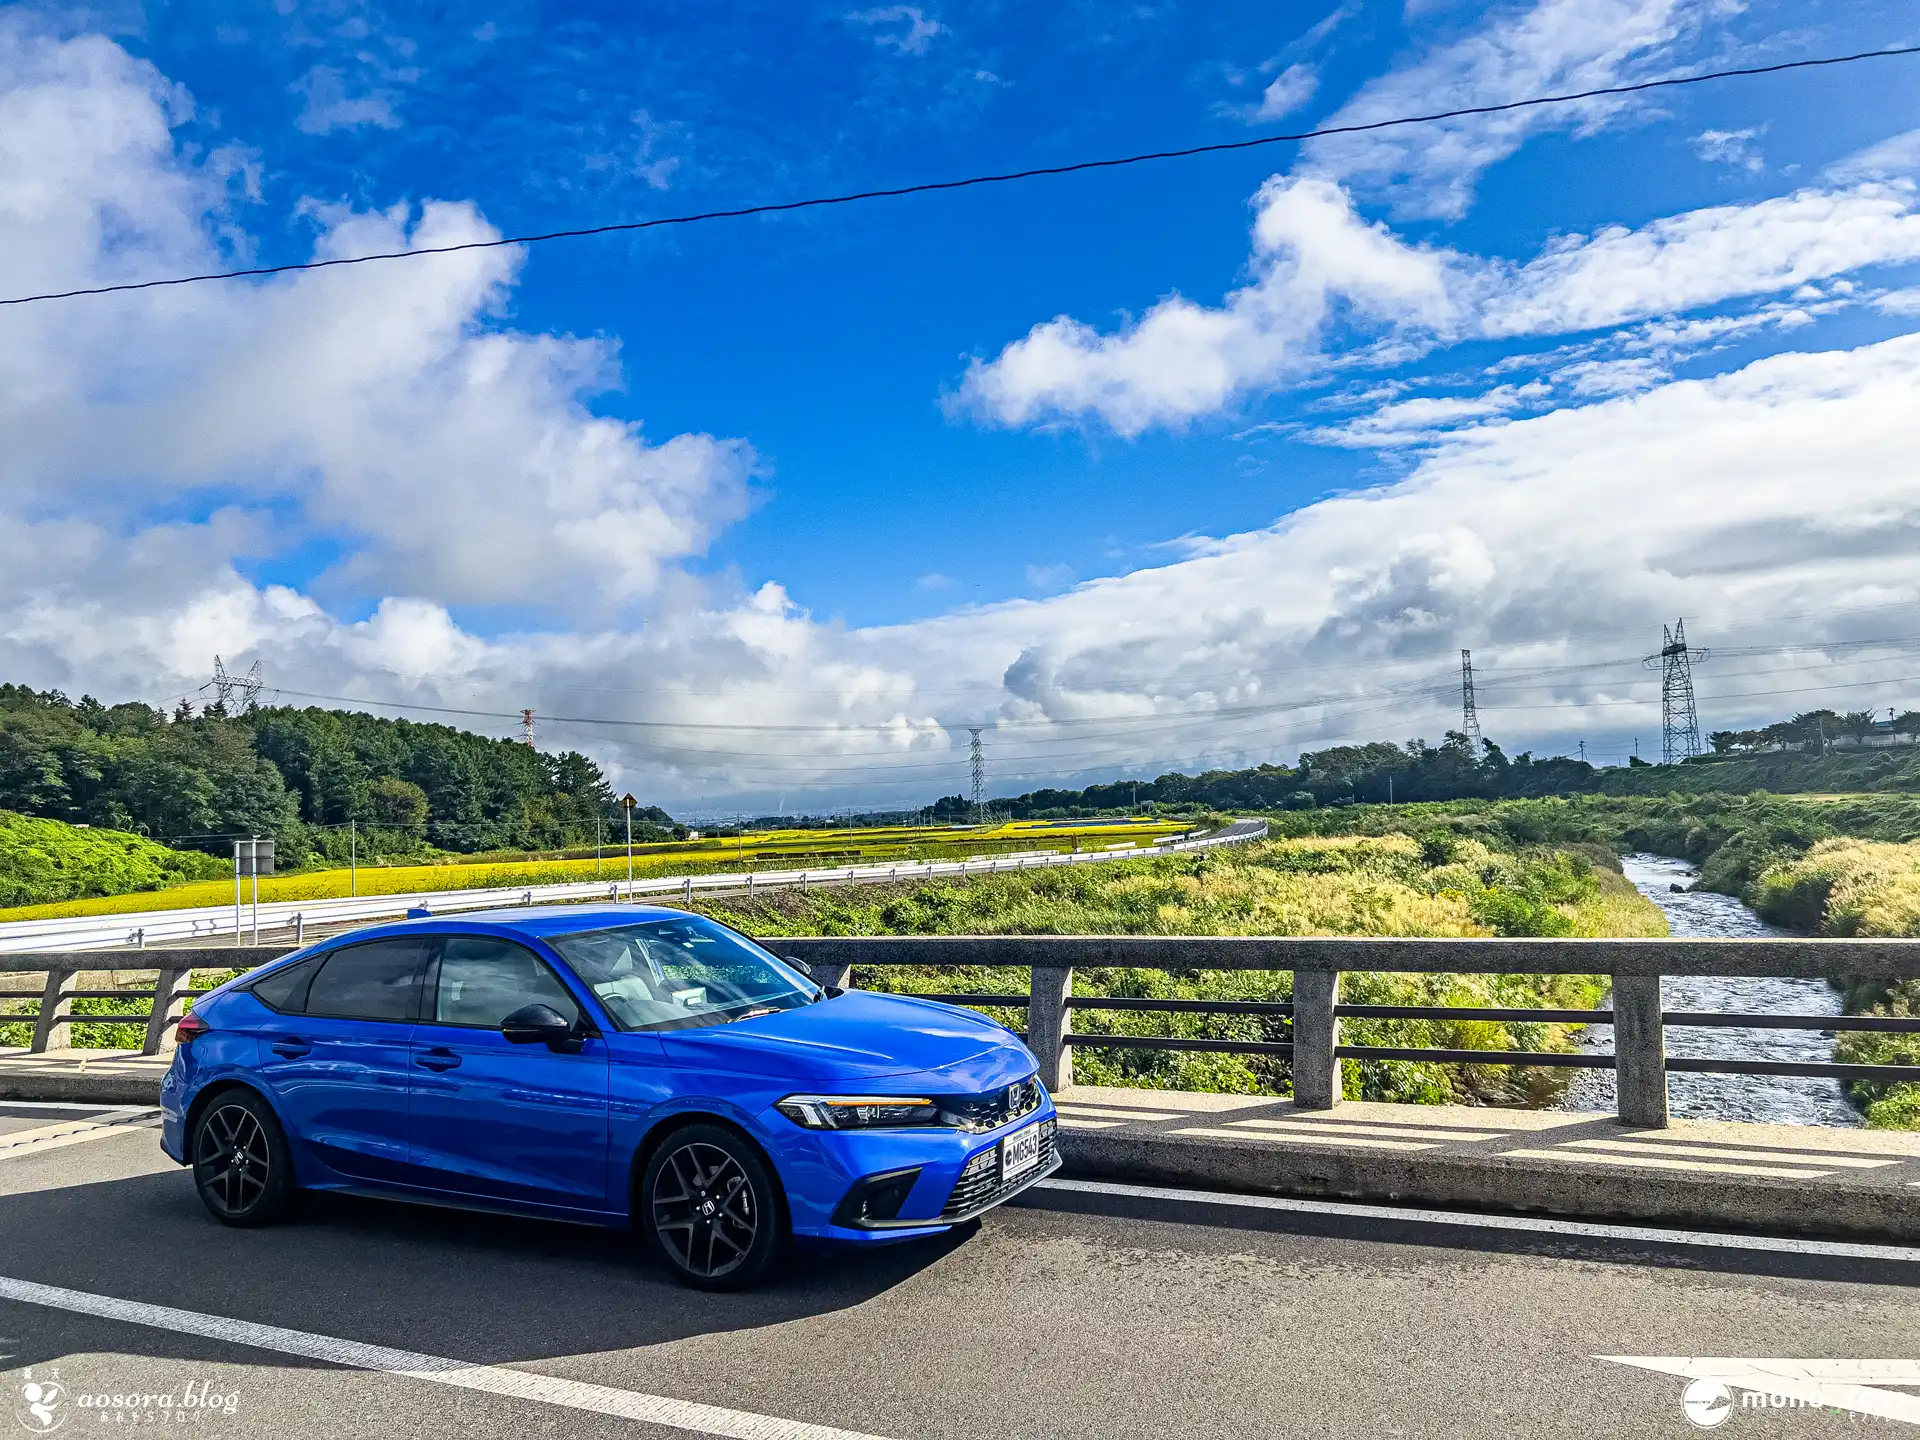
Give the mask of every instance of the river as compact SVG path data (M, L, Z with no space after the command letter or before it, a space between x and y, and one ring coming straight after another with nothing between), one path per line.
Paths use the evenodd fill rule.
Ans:
M1858 1127L1862 1122L1834 1079L1673 1073L1668 1078L1671 1111L1677 1117ZM1703 891L1674 891L1673 885L1690 885L1697 877L1697 869L1681 859L1634 853L1623 858L1624 874L1664 912L1674 937L1755 937L1785 935L1734 897ZM1822 981L1793 979L1666 976L1661 982L1664 1009L1840 1015L1841 997ZM1669 1055L1830 1062L1835 1054L1832 1032L1729 1028L1667 1028L1666 1044ZM1612 1070L1580 1070L1561 1105L1564 1109L1610 1111L1616 1107ZM1611 1048L1610 1027L1591 1027L1584 1042L1591 1049Z

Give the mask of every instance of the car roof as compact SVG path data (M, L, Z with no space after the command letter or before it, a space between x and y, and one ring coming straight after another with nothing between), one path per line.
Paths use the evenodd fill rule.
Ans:
M365 939L410 934L485 933L511 937L543 937L657 921L692 918L687 911L667 907L627 904L596 904L505 907L405 920L360 929L329 939L329 949L337 941Z

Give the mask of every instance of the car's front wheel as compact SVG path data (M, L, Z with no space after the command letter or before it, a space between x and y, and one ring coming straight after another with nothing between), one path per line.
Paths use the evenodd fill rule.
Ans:
M223 1223L241 1227L262 1225L278 1217L286 1209L291 1189L291 1163L286 1139L270 1106L254 1092L237 1088L215 1096L199 1115L193 1132L191 1154L195 1183L205 1207Z
M702 1289L733 1290L749 1287L762 1277L786 1247L788 1223L778 1183L758 1151L736 1133L718 1125L694 1124L675 1131L660 1144L645 1168L638 1197L642 1226L654 1249L682 1282Z

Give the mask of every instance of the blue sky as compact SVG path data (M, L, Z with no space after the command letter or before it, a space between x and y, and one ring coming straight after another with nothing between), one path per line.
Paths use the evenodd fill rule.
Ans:
M423 259L171 299L82 301L0 321L29 385L52 387L3 481L23 568L0 658L29 682L161 698L238 653L291 692L686 724L682 732L555 727L678 801L852 803L957 789L965 721L1000 724L1007 785L1283 757L1333 738L1440 734L1458 648L1485 655L1487 728L1509 746L1622 754L1657 721L1657 693L1623 669L1540 683L1535 671L1626 657L1682 609L1731 646L1914 634L1901 405L1909 398L1920 61L1886 60L1330 146L1287 146L981 190L547 246L472 263ZM411 233L521 233L1078 159L1920 40L1911 6L1539 0L1510 4L619 7L256 5L1 9L0 98L42 143L0 155L0 223L33 286L382 247ZM1710 726L1832 702L1914 699L1898 647L1874 660L1774 656L1779 682L1728 684ZM1860 436L1840 482L1788 460L1837 422ZM1606 466L1672 466L1669 481L1608 489ZM86 593L144 596L130 625L88 609ZM1744 435L1778 473L1734 475Z

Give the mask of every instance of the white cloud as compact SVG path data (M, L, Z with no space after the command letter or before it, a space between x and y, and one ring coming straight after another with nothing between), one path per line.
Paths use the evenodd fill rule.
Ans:
M1366 85L1326 123L1348 125L1601 88L1644 77L1710 7L1702 0L1537 0L1530 6L1496 12L1480 29ZM1302 170L1339 179L1363 193L1388 195L1399 213L1454 218L1466 213L1479 174L1515 151L1531 135L1547 129L1592 130L1629 108L1631 100L1613 97L1318 140L1309 144Z
M1176 296L1161 301L1138 322L1106 335L1065 315L1043 323L967 373L962 395L988 418L1006 426L1092 418L1129 437L1156 425L1179 426L1228 409L1247 393L1277 387L1322 369L1325 332L1335 323L1350 323L1388 336L1387 361L1466 338L1509 338L1607 329L1747 297L1793 291L1800 304L1742 319L1708 318L1698 333L1802 322L1842 302L1805 287L1865 268L1920 259L1920 218L1913 186L1868 184L1841 191L1809 189L1744 205L1709 207L1647 223L1559 237L1521 265L1408 243L1359 217L1345 194L1327 181L1274 178L1257 195L1251 284L1229 294L1217 309Z
M387 129L399 128L401 122L394 108L398 96L394 90L377 87L364 94L348 95L344 74L335 67L318 63L288 87L290 92L304 97L305 103L295 121L296 127L306 133L319 135L370 126Z
M1734 130L1708 129L1693 137L1692 144L1696 154L1704 161L1729 165L1757 175L1764 167L1764 160L1752 143L1765 127Z
M1828 168L1826 175L1831 182L1846 185L1871 180L1894 180L1911 178L1920 174L1920 129L1914 129L1888 138L1843 159Z
M1581 398L1629 394L1652 388L1670 378L1665 367L1653 359L1644 356L1620 359L1579 361L1553 371L1553 381L1568 387L1573 395Z
M963 387L963 399L1000 424L1017 425L1050 418L1094 414L1125 436L1158 424L1176 425L1219 410L1250 386L1275 383L1314 364L1321 328L1337 305L1357 323L1388 328L1418 322L1430 328L1446 323L1450 309L1440 255L1405 244L1358 217L1339 187L1320 180L1291 181L1275 177L1257 195L1251 264L1257 278L1214 310L1174 295L1158 303L1138 322L1106 336L1065 315L1036 326L991 362L975 362Z
M869 27L875 44L908 55L922 55L928 52L934 39L947 31L947 27L924 12L921 7L906 5L890 5L847 14L846 20Z
M1307 103L1317 91L1319 84L1318 73L1312 65L1297 62L1282 70L1265 88L1258 106L1254 108L1249 118L1258 121L1276 120L1297 110Z

